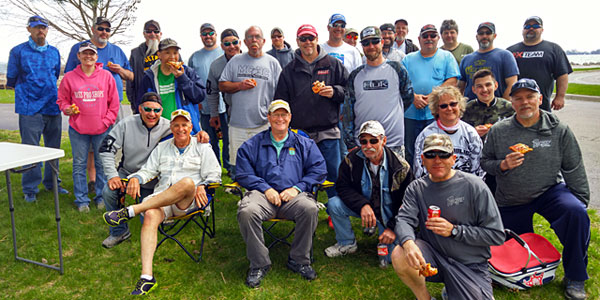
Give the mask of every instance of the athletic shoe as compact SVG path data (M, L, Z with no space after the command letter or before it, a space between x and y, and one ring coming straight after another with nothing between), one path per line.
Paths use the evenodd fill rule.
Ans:
M587 298L587 296L585 290L585 281L574 281L569 279L565 277L563 280L563 285L564 283L566 287L565 290L565 295L566 299L573 300L582 300Z
M265 267L259 268L252 268L248 270L246 281L245 283L248 287L253 288L258 288L260 285L262 280L266 275L270 269L270 265Z
M157 285L155 278L150 279L152 280L143 279L145 278L140 278L137 283L135 288L131 293L131 295L145 295L147 294L154 289Z
M110 226L114 227L124 223L131 219L132 219L129 215L127 208L123 208L121 209L103 213L103 217L106 223Z
M83 213L87 213L91 210L90 209L88 204L84 204L80 206L78 206L78 211Z
M30 193L27 193L24 195L25 201L30 203L35 202L37 201L36 194L34 193L28 194Z
M102 210L106 209L105 208L105 205L104 201L97 201L96 203L97 209Z
M445 285L441 292L441 296L443 300L448 300L448 296L447 293Z
M64 195L69 194L69 191L60 186L58 186L58 193ZM47 191L53 192L53 189L51 188L46 190L49 190Z
M305 279L310 281L316 279L317 275L313 268L312 268L310 264L303 265L299 264L290 258L288 258L287 265L288 268L292 271L296 273L298 273Z
M130 238L132 234L128 231L119 236L116 236L110 235L102 242L102 246L105 248L109 249L117 245Z
M343 256L347 254L355 253L358 249L356 241L349 245L341 245L338 243L325 249L324 252L326 256L330 257L334 257Z

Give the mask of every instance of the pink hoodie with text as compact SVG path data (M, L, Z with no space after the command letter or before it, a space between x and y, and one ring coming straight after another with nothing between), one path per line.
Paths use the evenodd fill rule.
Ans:
M96 63L96 68L92 74L88 77L82 70L80 64L73 70L65 74L59 86L57 103L62 112L74 103L79 109L80 113L75 115L71 115L69 119L69 123L72 128L80 134L95 135L103 133L115 122L120 106L119 96L113 76L109 71L102 69L102 63Z

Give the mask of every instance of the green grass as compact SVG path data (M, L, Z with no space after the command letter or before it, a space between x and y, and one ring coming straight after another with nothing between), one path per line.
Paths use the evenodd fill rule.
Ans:
M259 289L252 290L243 285L248 264L245 254L245 245L241 237L236 219L237 198L218 189L215 213L217 226L216 238L206 241L203 261L197 264L192 262L174 242L167 242L157 250L154 260L154 274L159 284L147 299L414 299L413 295L394 273L392 267L382 270L377 267L376 237L365 237L361 232L358 218L353 220L360 251L346 257L331 259L324 256L323 249L335 243L334 231L327 228L325 212L321 211L314 243L314 267L319 275L314 282L307 282L285 268L285 264L289 250L288 246L278 245L269 253L274 266ZM3 299L125 299L140 275L140 224L138 218L131 222L132 239L110 250L100 247L109 230L100 217L103 212L93 208L89 214L78 213L75 208L72 195L61 195L60 207L63 242L65 274L61 276L58 272L15 260L13 254L10 218L6 204L0 212L0 288ZM53 201L50 192L40 191L37 203L29 204L24 201L20 186L20 175L12 174L11 179L15 203L19 256L37 260L45 259L51 264L58 263ZM589 211L592 222L592 238L589 250L589 274L591 278L586 284L590 300L600 298L599 229L600 219L595 211ZM495 299L563 299L563 290L560 283L564 270L561 265L556 273L559 279L544 287L522 292L512 292L502 288L495 289ZM61 177L65 188L72 191L71 165L72 161L68 139L64 134L62 146L66 155L60 162ZM536 232L545 236L562 251L561 245L545 220L535 216ZM195 229L181 234L180 239L189 246L193 240L199 242L200 231ZM0 141L19 142L18 132L0 130ZM4 174L0 180L0 203L7 203L6 184ZM440 299L442 284L431 283L427 285L435 298ZM277 232L289 231L291 224L278 224Z
M6 89L0 89L0 103L3 104L10 104L14 103L14 90ZM130 104L127 97L125 93L123 93L123 101L120 103L123 105L128 105Z
M569 94L583 95L594 96L600 96L600 85L576 84L578 83L569 83L566 93Z
M589 68L574 68L573 71L576 72L583 71L583 72L587 71L591 71L600 70L600 67L593 67Z

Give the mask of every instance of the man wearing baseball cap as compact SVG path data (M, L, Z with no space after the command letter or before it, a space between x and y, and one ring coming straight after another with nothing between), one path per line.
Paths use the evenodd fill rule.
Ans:
M338 126L340 110L340 105L344 100L348 74L342 63L337 59L327 54L318 44L318 35L316 30L311 24L304 24L297 29L297 47L295 59L286 66L281 73L274 98L287 101L297 117L291 119L290 126L295 129L300 129L307 133L315 142L325 159L327 167L327 180L334 182L337 178L337 173L341 158L339 148L341 140L341 132ZM323 86L316 90L311 89L316 81L322 82ZM331 188L327 190L328 198L335 196L335 189Z
M400 63L406 55L402 52L393 47L395 42L396 34L396 30L393 24L389 23L384 23L379 28L381 32L381 37L383 41L383 55L386 59L396 61Z
M501 213L504 226L520 234L533 231L532 219L534 213L538 213L548 221L563 245L563 257L565 293L567 299L585 299L586 295L584 287L585 281L589 278L587 272L588 249L590 238L590 220L586 209L590 200L590 192L580 148L573 132L553 114L540 109L543 95L534 79L522 78L512 86L511 97L515 115L496 123L489 132L483 150L481 165L484 170L496 178L497 186L495 196ZM521 142L534 149L526 154L511 151L509 147Z
M295 51L291 47L291 45L284 40L285 38L282 29L278 27L274 27L271 31L271 35L270 35L272 43L272 49L266 52L278 60L282 68L283 68L290 62L294 59Z
M221 181L221 168L209 144L202 144L190 135L192 128L192 118L189 112L180 108L172 112L170 118L170 128L173 138L159 144L151 153L147 161L140 170L128 176L127 194L134 198L141 196L140 184L146 184L158 176L158 182L152 194L147 196L144 202L104 213L103 219L110 226L118 226L124 224L139 214L144 214L140 240L141 244L142 269L140 278L131 295L145 295L158 285L152 271L152 262L157 243L156 236L158 227L164 220L174 216L186 215L190 212L207 206L209 202L206 192L206 185ZM150 105L151 100L146 100L143 105Z
M494 48L493 42L497 35L494 23L490 22L484 22L478 25L476 37L479 45L478 50L468 55L464 56L460 64L460 69L461 75L458 86L462 93L470 100L475 99L477 95L472 91L473 79L474 73L481 69L490 69L493 73L498 83L498 88L495 92L496 97L501 97L509 100L511 86L516 82L519 74L519 69L515 59L510 52L504 49Z
M400 19L396 20L394 24L396 33L396 41L393 45L393 47L403 53L408 54L414 52L419 51L419 47L414 44L411 39L406 38L409 31L408 27L408 23L406 19Z
M564 107L565 95L568 85L568 74L572 73L572 68L564 51L558 44L541 39L544 31L542 19L537 16L531 16L525 20L522 31L523 41L512 46L506 49L511 52L515 58L520 71L519 78L530 78L535 80L540 87L543 97L541 109L548 111L552 109L559 110ZM556 82L556 94L554 99L550 99Z
M323 50L330 55L340 60L343 64L348 72L349 73L351 72L362 64L361 53L355 48L343 41L346 25L346 18L341 14L336 13L331 16L328 22L327 28L329 33L329 39L320 45Z
M132 49L129 59L129 63L134 74L133 80L126 82L126 94L131 106L133 114L138 114L138 99L143 95L138 95L138 90L142 83L144 72L150 68L158 58L157 54L160 41L162 34L160 26L158 22L154 20L148 20L144 25L143 30L143 34L145 41L137 47Z
M392 253L392 262L397 275L412 291L418 299L432 299L426 287L426 282L443 282L442 299L493 299L493 290L487 264L491 255L490 246L503 244L505 239L504 228L493 195L482 180L478 177L452 168L456 160L453 144L449 136L437 133L428 136L424 141L424 150L421 158L429 174L414 181L408 186L396 218L395 233L399 243ZM428 264L437 270L437 275L422 277L419 271L426 271ZM439 217L429 216L428 210L434 208L439 209ZM418 236L414 231L418 228Z
M270 103L267 117L270 125L269 129L257 134L242 144L238 152L236 168L236 181L248 191L241 200L238 207L237 218L242 236L246 245L246 254L250 264L245 284L251 288L258 288L271 267L268 248L264 244L262 222L275 217L284 218L295 222L295 233L287 263L287 267L307 280L314 280L317 275L311 264L311 254L313 234L318 222L318 208L311 194L312 188L324 180L327 173L324 159L314 141L291 131L289 127L292 116L289 104L282 100L275 100Z

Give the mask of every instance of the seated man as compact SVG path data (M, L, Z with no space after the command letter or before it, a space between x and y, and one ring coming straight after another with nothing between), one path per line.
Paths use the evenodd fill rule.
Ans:
M335 230L337 243L325 249L325 254L329 257L336 257L357 251L357 245L350 221L348 216L360 217L366 233L371 228L379 227L379 243L388 245L388 254L393 250L396 237L394 231L396 213L401 205L405 190L412 179L408 163L386 146L387 139L383 126L377 121L366 121L361 125L358 137L361 147L353 150L347 155L340 165L338 178L335 186L338 196L331 198L327 205ZM381 267L385 267L391 262L389 254L384 260L380 260Z
M239 204L237 218L242 236L246 244L247 257L250 262L250 266L245 284L252 288L258 287L271 266L268 249L264 244L262 222L272 218L284 218L296 222L294 238L287 263L287 267L309 281L318 276L311 266L312 237L317 225L318 209L316 201L311 194L312 187L325 179L327 173L324 159L314 141L290 131L291 111L288 103L282 100L274 100L269 106L267 118L271 128L259 133L242 144L237 153L236 176L238 183L248 191Z
M111 226L117 226L131 219L138 214L144 213L145 218L141 231L141 247L142 275L131 295L143 295L149 292L157 285L152 273L152 262L157 243L157 228L166 219L173 216L180 216L206 206L208 202L205 187L209 183L220 182L221 174L221 168L209 144L201 144L191 137L192 120L190 115L186 110L174 110L171 116L170 126L173 138L160 143L152 152L147 161L140 170L128 176L127 194L133 198L140 197L140 184L145 184L158 175L159 180L152 194L146 197L143 202L120 209L104 213L104 221Z
M564 247L563 254L565 292L567 299L586 299L584 284L588 278L587 269L587 251L590 239L590 220L586 210L590 197L590 192L580 149L572 131L553 114L540 109L542 102L542 95L535 80L523 78L513 85L510 93L515 115L494 125L487 135L481 162L483 169L496 177L497 187L495 195L500 211L504 226L520 234L533 231L532 219L534 213L538 213L548 221ZM525 154L511 151L509 147L518 143L525 143L534 150ZM561 173L564 183L560 178Z
M395 271L401 279L412 291L419 300L432 299L425 285L425 281L442 282L446 285L441 295L445 299L493 299L493 292L487 262L491 255L490 246L503 244L505 236L500 215L492 194L480 178L472 174L453 169L456 157L450 136L435 133L428 136L424 142L424 150L421 157L429 174L414 181L407 188L403 203L396 218L395 232L400 243L392 252L392 261ZM439 270L437 275L425 278L419 272L426 270L428 263ZM428 210L436 207L439 211L439 217L429 217Z

